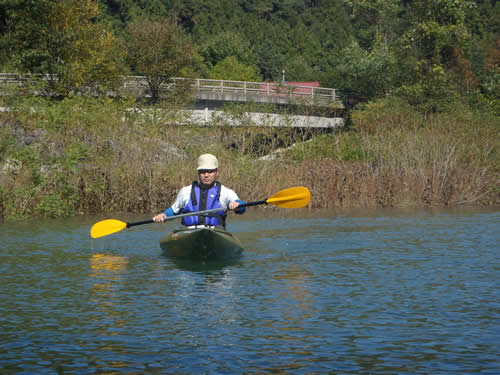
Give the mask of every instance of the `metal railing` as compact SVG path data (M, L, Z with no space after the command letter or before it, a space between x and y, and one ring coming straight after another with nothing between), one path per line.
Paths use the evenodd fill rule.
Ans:
M208 92L228 94L261 95L300 98L312 98L324 101L334 102L339 100L336 94L336 90L332 88L316 87L290 84L286 82L282 83L268 82L253 82L224 80L202 79L172 78L172 82L189 82L193 90L201 92ZM0 86L20 86L30 80L28 75L23 75L12 73L0 73ZM148 88L146 77L140 76L128 76L124 79L122 88L126 90L147 90ZM48 77L42 76L42 79L50 79ZM55 77L50 77L53 81Z
M262 82L235 81L227 80L200 79L173 78L173 81L190 81L193 89L198 91L224 93L239 93L247 95L289 96L293 97L320 98L332 101L338 100L335 89L319 87L296 85L288 83ZM139 76L130 76L125 79L124 88L134 88L138 87L147 88L147 83L145 77Z

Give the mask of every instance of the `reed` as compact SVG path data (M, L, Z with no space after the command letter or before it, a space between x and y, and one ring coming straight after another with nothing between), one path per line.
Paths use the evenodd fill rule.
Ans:
M450 112L425 116L406 107L403 111L392 103L382 102L385 112L381 117L379 108L367 106L364 112L353 116L362 137L363 146L372 157L370 161L377 172L394 176L392 185L401 185L399 201L403 201L407 197L418 204L433 205L456 205L476 202L493 193L497 187L495 179L499 164L498 149L498 122L494 116L477 112L472 112L461 107L457 107ZM368 128L366 120L374 111L377 121L371 121Z

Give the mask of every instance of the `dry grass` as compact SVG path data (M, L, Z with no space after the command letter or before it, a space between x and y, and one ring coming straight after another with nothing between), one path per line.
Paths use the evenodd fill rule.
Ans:
M220 181L233 189L246 201L262 200L287 187L305 185L312 193L311 207L320 208L427 206L449 206L465 204L500 204L498 140L498 123L495 118L463 110L424 118L407 107L390 105L385 102L374 103L353 114L354 131L317 136L306 142L313 133L249 127L231 128L221 125L202 128L169 126L177 111L167 107L146 117L127 112L130 102L104 102L76 99L57 104L39 104L35 113L26 105L0 117L2 140L0 144L0 214L7 217L32 215L57 216L70 214L121 211L154 213L163 210L172 203L180 187L188 185L196 178L196 159L200 153L209 152L216 154L220 161ZM296 143L295 147L279 154L275 160L258 160L263 154ZM43 134L37 142L25 145L25 135L34 131ZM18 169L7 170L5 166L15 161Z

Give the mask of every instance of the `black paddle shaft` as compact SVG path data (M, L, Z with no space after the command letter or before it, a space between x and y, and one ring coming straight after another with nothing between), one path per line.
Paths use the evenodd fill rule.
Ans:
M165 220L170 220L184 217L188 216L201 215L213 212L221 211L222 209L218 208L217 209L213 209L196 212L192 212L178 215L175 215L171 217L169 217ZM126 227L129 228L135 226L152 223L155 222L151 219L147 220L141 221L136 222L128 223L126 223ZM240 208L259 205L263 204L267 204L267 200L263 200L261 201L250 202L248 203L242 204L237 208Z
M242 207L257 206L255 205L267 204L267 200L261 200L263 201L248 202L250 203L241 204L238 208Z
M221 211L225 210L220 208L216 208L214 209L204 210L202 211L190 212L167 217L165 217L164 221L174 220L177 219L190 216L195 216L197 215L202 216L206 216L207 214ZM150 220L138 221L139 222L126 223L126 228L129 228L135 226L152 223L155 221L152 219L148 219Z
M126 227L129 228L134 226L146 224L152 223L155 222L151 219L148 220L140 221L136 222L128 223L126 223Z

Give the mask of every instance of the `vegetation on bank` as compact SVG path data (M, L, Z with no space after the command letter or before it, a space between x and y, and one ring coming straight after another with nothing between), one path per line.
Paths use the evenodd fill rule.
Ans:
M220 158L221 180L234 188L244 200L259 200L285 187L307 185L312 193L311 207L374 207L484 205L500 204L498 139L498 117L461 106L447 112L424 115L402 101L385 99L367 104L352 114L352 124L349 129L336 132L255 127L229 127L221 123L204 127L171 125L171 119L179 115L177 109L166 104L149 107L148 116L127 110L138 103L125 99L94 98L78 96L55 102L47 99L14 97L7 100L10 111L0 113L0 217L46 216L51 217L81 214L120 211L153 213L170 206L179 188L197 178L195 168L197 156L204 152L212 152ZM244 116L240 107L226 109L234 116Z

